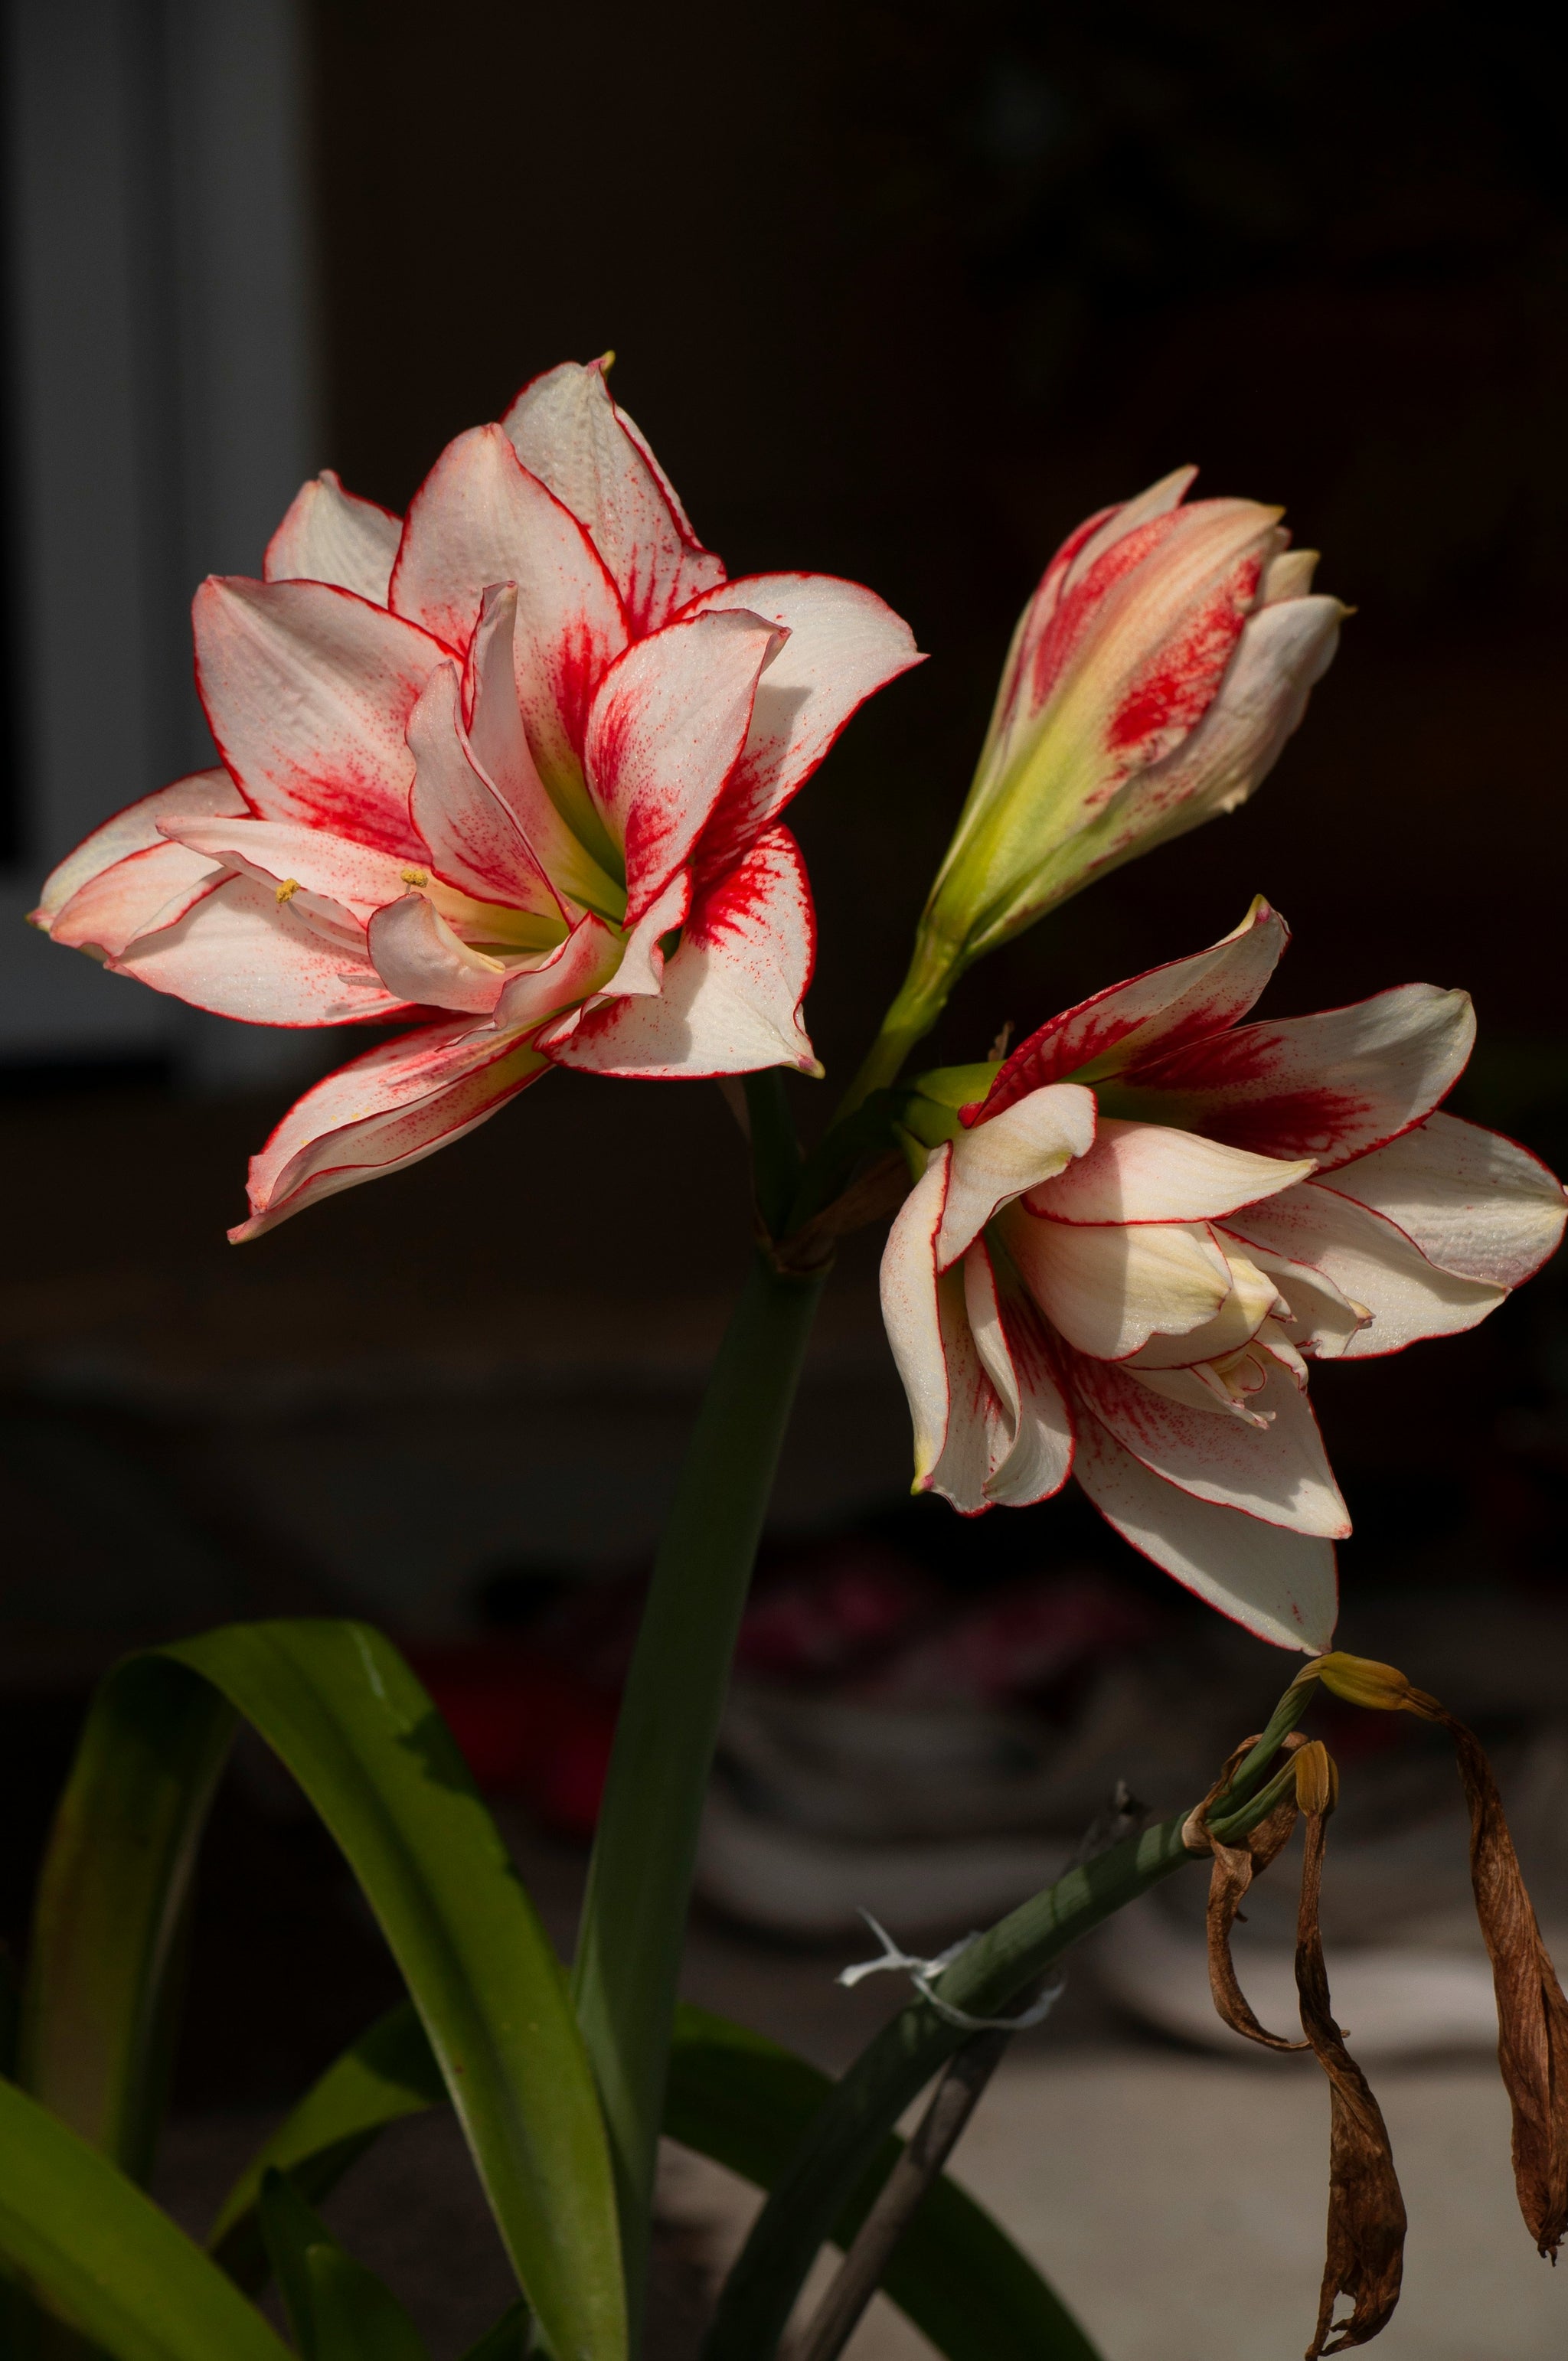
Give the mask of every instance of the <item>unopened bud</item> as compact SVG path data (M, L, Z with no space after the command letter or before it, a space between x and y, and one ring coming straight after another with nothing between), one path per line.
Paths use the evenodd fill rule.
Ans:
M1315 1679L1343 1701L1371 1709L1409 1711L1425 1719L1435 1719L1440 1709L1435 1699L1415 1687L1398 1667L1339 1652L1329 1652L1306 1666L1293 1686Z
M1302 1812L1310 1815L1321 1815L1332 1809L1337 1802L1338 1789L1337 1769L1321 1741L1313 1741L1299 1749L1292 1758L1297 1804Z

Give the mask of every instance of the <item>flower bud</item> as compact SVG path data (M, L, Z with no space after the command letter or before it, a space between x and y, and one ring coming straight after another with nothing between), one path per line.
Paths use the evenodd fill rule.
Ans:
M901 1015L929 1023L961 971L1106 870L1243 802L1272 765L1332 656L1344 608L1333 598L1309 595L1315 554L1289 551L1277 510L1231 498L1182 504L1196 470L1180 469L1133 500L1087 520L1056 555L1017 627L973 784L922 921Z
M1424 1719L1439 1719L1441 1709L1434 1699L1413 1686L1404 1674L1391 1665L1339 1652L1329 1652L1306 1666L1293 1686L1315 1679L1343 1701L1373 1710L1406 1710Z

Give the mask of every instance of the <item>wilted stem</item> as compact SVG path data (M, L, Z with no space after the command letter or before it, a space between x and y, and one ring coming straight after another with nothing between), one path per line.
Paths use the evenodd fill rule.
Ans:
M588 1881L574 1979L580 2022L599 2084L618 2180L630 2314L640 2317L659 2127L699 1821L741 1612L824 1274L784 1277L761 1257L754 1262L710 1376L657 1558L621 1708ZM787 1176L787 1149L766 1098L751 1101L761 1202L779 1193Z

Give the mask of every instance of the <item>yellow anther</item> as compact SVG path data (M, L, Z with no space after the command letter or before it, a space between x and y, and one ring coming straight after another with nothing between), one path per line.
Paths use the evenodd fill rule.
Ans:
M299 880L289 877L278 884L275 890L275 900L279 906L290 900L299 889Z
M429 876L426 871L413 867L406 867L400 873L403 883L411 888L422 888L429 884Z

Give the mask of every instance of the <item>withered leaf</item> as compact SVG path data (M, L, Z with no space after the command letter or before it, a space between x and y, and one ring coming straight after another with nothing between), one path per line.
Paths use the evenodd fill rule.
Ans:
M1541 2255L1553 2259L1568 2227L1568 2003L1545 1948L1511 1839L1492 1768L1482 1745L1467 1726L1428 1699L1422 1717L1439 1721L1453 1739L1471 1818L1471 1872L1478 1916L1492 1964L1499 2026L1498 2061L1512 2109L1512 2152L1517 2192L1522 2214Z
M1366 2344L1381 2333L1398 2306L1407 2220L1385 2122L1362 2070L1349 2054L1332 2014L1321 1936L1319 1908L1327 1813L1308 1814L1298 1929L1296 1972L1303 2030L1331 2085L1330 2188L1325 2262L1316 2331L1305 2361ZM1332 2314L1342 2293L1353 2302L1352 2317L1335 2326Z
M1299 2050L1310 2046L1304 2040L1287 2039L1264 2029L1240 1988L1231 1949L1231 1937L1242 1903L1255 1877L1266 1869L1291 1835L1299 1813L1294 1794L1287 1793L1271 1813L1234 1846L1209 1834L1213 1857L1207 1909L1207 1940L1211 1989L1217 2013L1234 2031L1257 2043L1279 2050ZM1295 1732L1289 1737L1296 1746L1302 1742Z

